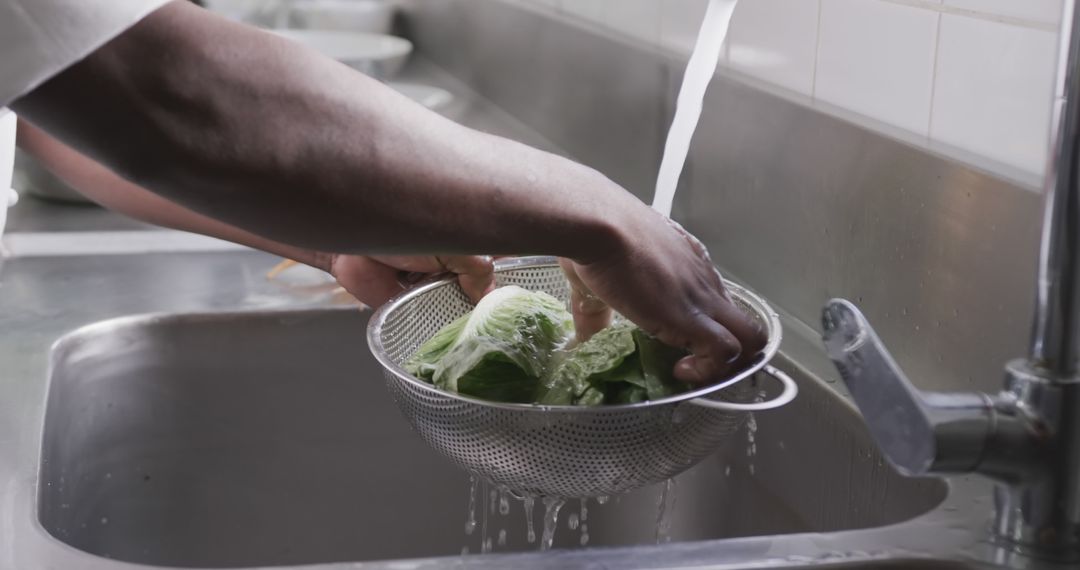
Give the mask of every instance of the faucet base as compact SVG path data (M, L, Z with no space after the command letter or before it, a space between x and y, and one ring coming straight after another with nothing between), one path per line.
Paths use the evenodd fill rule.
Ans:
M1080 458L1080 426L1074 416L1080 412L1080 378L1056 378L1051 371L1043 369L1026 360L1015 360L1006 365L1006 389L996 401L1003 423L996 432L999 439L988 446L997 452L983 471L1000 481L995 492L996 511L994 530L999 539L1025 555L1065 562L1080 562Z

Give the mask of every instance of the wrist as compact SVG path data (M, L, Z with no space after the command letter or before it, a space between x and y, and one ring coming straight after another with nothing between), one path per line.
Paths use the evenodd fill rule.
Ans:
M323 271L336 277L334 268L338 255L334 253L318 252L313 252L310 260L307 265L309 265Z
M635 240L635 232L640 231L646 216L651 215L652 211L638 199L609 180L604 177L604 185L609 191L597 193L597 205L591 209L592 214L583 222L584 226L580 231L580 239L575 240L575 246L579 250L568 256L577 263L586 265L614 257L626 255Z

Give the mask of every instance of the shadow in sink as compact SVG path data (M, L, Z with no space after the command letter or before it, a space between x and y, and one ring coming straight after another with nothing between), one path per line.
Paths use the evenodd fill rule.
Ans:
M263 566L456 555L466 546L479 552L484 511L496 551L528 550L522 503L513 500L507 516L494 505L478 508L476 533L465 536L469 477L431 450L410 429L387 394L381 372L364 343L367 314L349 310L313 311L129 318L94 325L66 336L54 349L40 473L39 519L58 540L90 553L138 563L194 567ZM795 375L803 390L798 400L782 410L759 416L754 455L749 455L746 428L728 447L678 478L669 536L675 541L860 528L904 521L935 507L946 495L941 481L902 478L882 461L854 411L813 380ZM590 500L587 524L591 547L654 542L661 485L614 499L602 506ZM566 505L556 535L556 548L577 546L582 528L569 529L569 516L581 508L577 500ZM507 545L498 546L499 530L506 530ZM542 506L534 514L539 535Z

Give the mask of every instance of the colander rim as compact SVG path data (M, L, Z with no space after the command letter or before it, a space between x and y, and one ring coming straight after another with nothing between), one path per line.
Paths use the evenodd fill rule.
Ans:
M657 400L649 400L637 403L595 406L527 404L490 401L444 390L414 376L392 361L386 353L381 334L385 322L394 311L412 299L441 287L456 286L457 277L440 275L429 281L423 282L393 298L375 311L370 320L367 329L368 348L384 370L391 372L395 377L429 393L471 404L500 409L527 412L551 412L602 413L644 409L679 403L698 398L707 397L751 377L762 370L775 357L782 339L782 329L778 313L771 308L763 298L742 286L725 279L724 284L730 294L755 311L766 327L768 341L754 363L730 378L698 389ZM530 256L495 260L495 273L524 269L558 267L558 258L545 256Z

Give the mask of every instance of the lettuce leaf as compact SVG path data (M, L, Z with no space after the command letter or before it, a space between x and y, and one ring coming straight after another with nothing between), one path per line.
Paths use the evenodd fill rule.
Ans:
M572 317L561 302L547 294L509 286L496 290L483 299L471 313L450 323L420 347L404 366L406 370L440 388L492 401L552 405L581 405L626 404L659 399L686 391L689 387L673 378L674 363L687 352L666 346L628 321L621 321L599 332L587 341L567 350L562 349L573 334Z
M513 285L497 289L488 295L467 315L449 324L420 347L403 366L407 371L443 389L494 401L527 403L533 401L540 378L544 373L554 351L564 343L573 331L572 317L563 303L543 292L532 292Z
M662 343L658 339L637 328L633 334L638 351L644 382L643 386L648 400L657 400L687 391L689 387L674 378L673 371L675 363L688 353L684 350L668 346Z
M553 369L543 383L543 390L538 399L539 403L549 405L563 405L576 404L593 385L608 382L620 382L617 371L636 350L633 335L634 325L625 322L613 325L600 331L587 341L570 350ZM622 372L635 373L639 367L630 362ZM597 403L597 398L594 393L586 400ZM595 387L597 391L603 392L599 387Z

